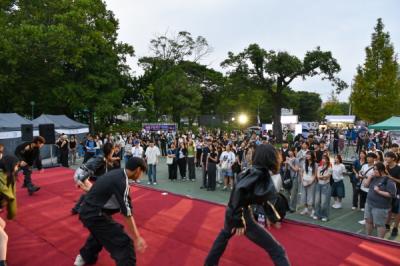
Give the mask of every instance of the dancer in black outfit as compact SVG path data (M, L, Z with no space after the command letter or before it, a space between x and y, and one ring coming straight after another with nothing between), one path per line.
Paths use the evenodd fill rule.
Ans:
M226 210L224 227L216 239L207 257L204 265L209 266L213 266L218 265L219 259L223 254L230 238L234 235L244 235L256 244L265 250L269 254L275 265L290 265L288 258L284 249L272 235L254 221L253 213L250 207L251 204L258 204L263 205L268 221L274 223L281 220L284 216L288 207L287 201L282 195L277 193L272 181L270 172L277 173L280 168L280 157L279 152L271 145L267 144L257 145L253 161L253 167L243 172L238 176L238 180L231 193L229 202Z
M23 170L24 178L23 188L27 188L29 195L33 195L33 193L39 191L40 187L34 185L31 178L32 170L34 163L38 169L42 171L42 166L40 158L40 148L44 146L45 140L42 136L38 136L33 138L33 142L26 142L21 144L16 148L15 153L16 157L20 160L20 168Z
M95 181L99 177L106 173L115 168L113 157L114 151L114 147L112 143L108 142L103 147L103 152L104 156L100 155L93 157L83 164L76 170L74 175L74 179L77 185L84 191L88 192L92 185L91 181ZM78 214L80 210L80 207L86 194L82 194L77 202L71 211L73 215Z
M117 266L136 266L136 257L132 238L135 242L135 246L138 251L143 251L146 247L146 243L140 235L133 217L130 195L130 189L129 180L136 180L140 178L142 174L146 169L146 163L142 158L132 157L126 162L125 169L115 169L98 178L87 194L81 208L79 217L85 227L89 230L90 234L84 246L80 249L80 253L75 259L74 266L82 266L88 264L93 264L98 260L98 255L103 247L110 253ZM124 216L127 229L131 236L124 232L123 226L112 219L112 215L119 212Z

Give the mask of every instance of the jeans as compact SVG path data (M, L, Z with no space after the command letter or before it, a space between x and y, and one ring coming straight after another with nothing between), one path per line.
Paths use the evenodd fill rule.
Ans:
M298 192L299 184L299 177L297 176L292 179L292 187L290 191L289 207L291 211L292 210L295 211L297 206L298 197L299 191Z
M157 182L156 177L156 164L148 164L148 178L150 183L155 183Z
M306 187L302 184L302 189L301 200L302 204L304 204L308 206L308 208L314 207L315 189L315 182L310 185Z
M27 165L22 167L21 168L23 172L24 178L24 185L29 188L30 187L32 187L33 183L32 185L31 173L32 175L32 170L30 166Z
M273 261L275 265L281 265L283 266L290 265L288 258L284 249L276 239L267 231L255 222L252 212L247 206L243 211L243 215L246 222L246 226L245 236L254 243L265 250L269 255ZM229 240L233 236L232 231L233 225L231 224L230 219L225 218L224 228L221 231L214 242L212 247L207 257L204 265L209 266L213 266L218 265L219 261L225 250Z
M131 157L132 159L132 155L126 155L124 156L125 166L127 162Z
M207 173L208 171L208 183L207 188L212 189L210 190L215 190L216 186L216 163L208 162Z
M330 209L331 190L331 186L329 183L325 184L321 184L317 183L316 185L315 200L315 215L319 218L328 218Z
M186 179L186 158L181 158L179 159L178 160L178 165L181 178L182 179Z

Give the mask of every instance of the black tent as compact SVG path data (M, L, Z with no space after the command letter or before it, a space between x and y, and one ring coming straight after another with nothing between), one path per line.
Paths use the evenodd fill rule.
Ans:
M75 134L76 135L87 133L89 132L89 125L85 124L75 121L64 115L54 115L42 114L42 115L32 121L36 129L40 124L54 124L56 132L61 134L62 133L69 135Z

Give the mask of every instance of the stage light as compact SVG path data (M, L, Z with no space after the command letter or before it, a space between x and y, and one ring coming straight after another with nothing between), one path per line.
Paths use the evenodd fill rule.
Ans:
M247 115L243 114L240 114L238 118L239 123L242 124L242 125L247 123L248 122L248 118Z

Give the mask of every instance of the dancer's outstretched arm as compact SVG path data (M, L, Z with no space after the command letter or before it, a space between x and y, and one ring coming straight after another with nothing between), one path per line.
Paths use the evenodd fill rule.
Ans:
M147 245L144 239L141 237L136 225L135 221L133 217L134 216L126 216L125 219L126 225L127 223L128 230L131 236L135 243L136 249L140 252L144 252L147 247Z

